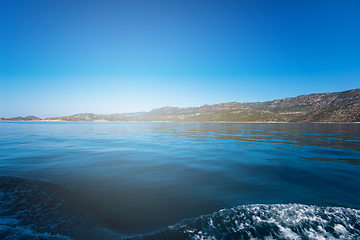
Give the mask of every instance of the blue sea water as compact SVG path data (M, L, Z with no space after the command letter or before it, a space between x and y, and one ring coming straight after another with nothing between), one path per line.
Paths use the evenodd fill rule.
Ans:
M282 124L248 123L186 123L132 122L0 122L0 237L7 239L108 239L124 238L147 239L353 239L360 239L360 124Z

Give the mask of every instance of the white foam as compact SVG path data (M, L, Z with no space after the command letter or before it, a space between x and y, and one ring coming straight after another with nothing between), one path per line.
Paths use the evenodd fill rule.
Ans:
M360 221L360 210L344 208L326 207L321 207L298 204L285 204L263 205L259 204L257 205L246 205L226 210L222 210L213 214L204 216L193 220L194 224L185 224L173 226L172 229L177 230L183 229L188 233L190 238L197 239L221 239L225 236L236 239L238 238L261 239L284 239L295 240L304 237L315 240L322 239L360 239L360 228L354 223ZM202 226L200 230L190 226ZM328 231L325 229L335 229Z
M339 234L348 234L348 232L344 226L339 224L338 224L334 226L334 230Z
M280 238L281 237L282 239L293 240L299 240L301 239L299 235L295 233L290 229L289 228L283 227L280 225L278 226L281 232Z

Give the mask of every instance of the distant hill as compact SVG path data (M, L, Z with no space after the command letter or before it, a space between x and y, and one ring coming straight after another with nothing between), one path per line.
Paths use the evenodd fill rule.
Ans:
M223 103L211 105L204 105L200 107L179 108L177 107L164 107L151 110L147 115L148 116L159 116L178 115L188 115L200 113L212 113L221 111L242 110L246 110L250 108L245 106L241 103L235 102L230 102L228 103Z
M121 115L124 117L133 117L142 116L148 114L148 112L137 112L133 113L122 113Z
M79 113L81 114L76 114L74 115L61 117L45 118L44 120L50 121L48 120L57 121L55 120L62 121L98 121L105 120L105 119L104 115L89 113ZM113 118L120 116L117 114L112 114L115 116Z
M241 103L235 102L230 102L228 103L223 103L211 105L204 105L200 107L183 108L171 107L166 107L154 109L147 114L142 117L143 120L164 121L198 121L202 122L213 121L239 121L243 122L252 121L285 121L279 114L275 113L265 110L256 109L248 107Z
M356 103L344 104L339 106L331 107L318 110L305 115L298 118L297 120L300 122L360 122L360 103L358 102Z
M257 109L266 110L276 113L281 114L286 121L295 121L295 122L304 120L303 116L309 114L306 121L316 121L316 118L312 119L310 112L312 113L329 108L334 108L347 105L352 103L356 103L360 102L360 89L355 89L347 91L341 92L326 93L322 93L306 95L302 95L292 98L279 99L271 101L266 102L254 103L244 103L249 107Z
M277 99L272 101L260 102L252 102L244 103L232 102L209 105L205 105L198 107L178 108L180 107L168 107L157 108L148 112L105 114L82 113L64 117L46 118L45 121L145 121L198 122L218 122L222 121L229 122L254 122L258 121L263 122L360 122L360 88L347 91L328 93L319 93L307 95L302 95L291 98ZM42 120L34 116L26 116L28 117L7 118L0 118L3 121L27 121Z
M125 121L132 117L137 117L142 116L147 114L149 112L136 112L134 113L125 113L119 114L121 113L109 114L101 114L85 113L77 114L69 116L61 117L46 118L43 120L50 121Z
M97 120L102 119L102 116L98 114L88 113L80 113L82 114L77 114L69 116L63 117L46 118L43 120L53 120L70 121L93 121Z
M358 103L360 103L360 89L354 89L349 91L328 93L321 93L306 95L301 95L293 98L277 99L272 101L243 103L233 102L210 105L206 105L199 107L184 108L166 107L155 109L149 112L143 119L170 121L232 121L237 122L260 121L293 122L359 122L359 118Z
M41 118L34 116L33 116L29 115L31 116L22 117L18 116L20 117L8 118L0 118L0 121L38 121L42 120Z

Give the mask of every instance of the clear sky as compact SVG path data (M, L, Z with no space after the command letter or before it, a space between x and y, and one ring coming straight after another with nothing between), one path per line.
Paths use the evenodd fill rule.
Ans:
M263 0L163 0L113 0L84 1L68 0L0 0L0 117L11 117L33 115L44 118L88 112L103 114L143 111L165 106L186 107L234 101L240 102L263 101L314 93L342 91L360 87L360 0L335 1L277 0L273 1Z

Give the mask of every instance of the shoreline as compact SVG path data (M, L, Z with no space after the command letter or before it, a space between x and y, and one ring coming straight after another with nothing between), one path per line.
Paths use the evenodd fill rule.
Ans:
M360 122L287 122L265 121L243 121L245 122L237 121L112 121L104 120L82 121L78 121L56 120L16 120L18 121L10 120L0 120L0 122L74 122L91 123L89 122L97 123L101 123L122 122L126 123L133 122L137 122L144 123L149 122L156 123L154 122L165 123L245 123L247 124L252 123L256 123L277 124L360 124Z

